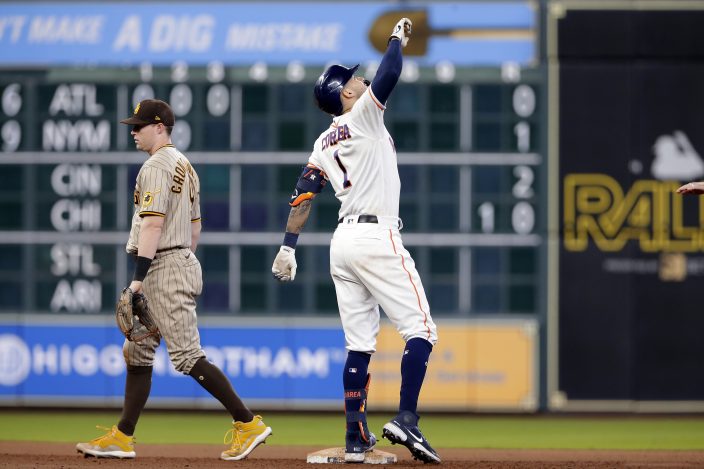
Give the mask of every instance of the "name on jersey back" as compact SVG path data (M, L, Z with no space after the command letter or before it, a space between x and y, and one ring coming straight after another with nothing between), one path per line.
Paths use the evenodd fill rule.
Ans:
M335 128L326 135L322 140L322 148L323 150L330 146L334 146L340 141L345 140L351 138L351 134L347 125L339 126Z

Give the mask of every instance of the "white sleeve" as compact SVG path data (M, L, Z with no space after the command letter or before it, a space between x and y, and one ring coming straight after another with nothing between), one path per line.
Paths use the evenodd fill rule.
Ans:
M322 165L322 161L320 153L316 147L311 153L308 160L308 164L316 167L322 170L323 169Z

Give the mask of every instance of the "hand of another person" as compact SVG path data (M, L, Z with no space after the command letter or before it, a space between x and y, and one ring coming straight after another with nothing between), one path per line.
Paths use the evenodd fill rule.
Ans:
M675 191L679 194L704 194L704 182L693 182L683 185Z

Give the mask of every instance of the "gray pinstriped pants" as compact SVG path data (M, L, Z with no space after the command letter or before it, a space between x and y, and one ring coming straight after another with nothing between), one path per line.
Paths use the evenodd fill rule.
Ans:
M195 255L187 247L156 255L143 284L144 293L148 300L155 322L159 329L161 337L151 336L139 343L124 340L123 351L126 364L134 366L153 366L155 351L163 337L172 363L177 371L187 374L198 359L206 356L201 347L196 314L196 298L202 291L203 286L201 265Z

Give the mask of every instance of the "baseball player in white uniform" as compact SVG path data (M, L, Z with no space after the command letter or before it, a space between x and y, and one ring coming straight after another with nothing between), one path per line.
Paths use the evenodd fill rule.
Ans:
M133 115L120 122L133 126L131 132L137 148L150 155L138 173L134 195L134 211L127 251L135 257L135 272L129 287L134 293L144 292L150 303L154 321L160 332L139 341L125 340L123 348L127 371L124 402L120 421L104 435L76 446L77 451L85 455L103 458L134 458L134 431L150 392L155 351L163 337L174 369L190 376L222 403L232 416L234 425L225 436L231 447L221 453L221 460L243 460L273 432L259 416L255 416L241 400L222 371L207 360L200 343L196 312L196 298L201 292L203 284L201 266L195 254L201 230L200 205L200 183L197 173L188 160L171 142L171 132L175 123L174 113L168 104L160 100L148 99L138 103Z
M403 17L396 25L389 39L388 46L372 83L354 74L358 67L330 66L318 79L314 91L318 106L325 112L334 116L330 127L320 135L291 197L291 207L283 243L272 266L273 275L282 282L294 281L296 270L295 249L296 241L309 215L313 197L329 182L341 204L338 223L330 245L330 265L348 352L343 378L347 422L345 460L349 462L363 462L366 452L373 449L377 439L367 428L366 402L369 385L368 364L376 348L381 306L406 343L401 362L402 381L398 416L383 426L383 436L392 442L406 445L414 457L425 462L439 462L440 458L418 428L417 404L430 353L437 340L437 333L422 284L413 260L403 245L400 233L402 223L399 214L400 182L394 143L384 124L385 103L398 80L402 67L401 48L407 43L411 29L411 21Z

